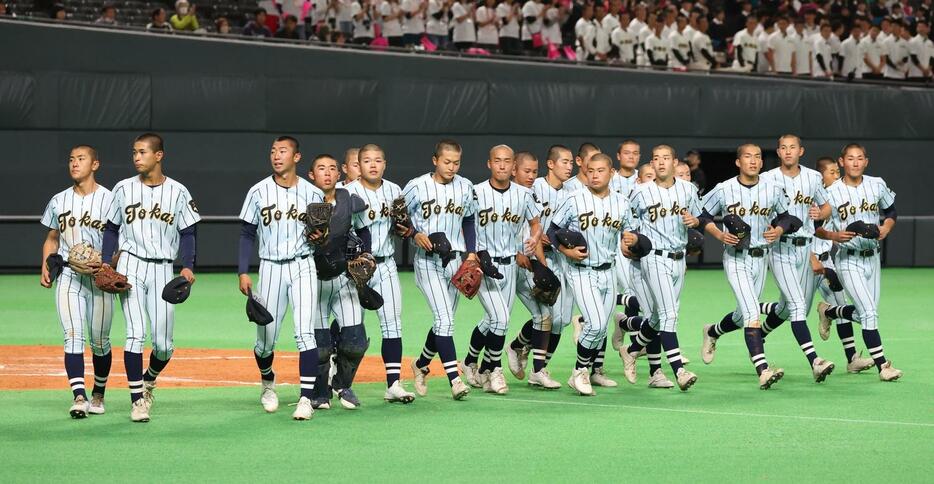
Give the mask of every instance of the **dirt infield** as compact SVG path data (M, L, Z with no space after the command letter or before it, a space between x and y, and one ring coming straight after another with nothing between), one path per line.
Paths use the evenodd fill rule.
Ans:
M159 387L201 387L259 385L259 375L251 350L225 350L178 348L168 366L159 377ZM0 390L53 389L67 389L68 385L64 369L62 348L58 346L0 346ZM277 352L273 365L278 384L298 384L298 354L294 352ZM385 373L381 358L377 356L366 356L359 369L355 381L360 383L385 381ZM122 349L114 348L113 353L113 364L107 388L127 388ZM86 385L89 392L94 380L90 351L85 351ZM402 373L405 380L412 380L410 358L403 358ZM439 361L432 361L431 376L440 376L444 374Z

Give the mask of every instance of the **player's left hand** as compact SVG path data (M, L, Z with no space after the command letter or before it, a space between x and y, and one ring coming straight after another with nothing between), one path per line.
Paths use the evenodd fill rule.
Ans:
M821 216L821 211L819 207L815 204L813 204L809 207L808 214L808 215L811 220L820 220Z
M771 243L778 239L782 235L785 230L780 227L772 227L768 228L763 234L763 236L767 242Z
M879 235L878 240L884 240L890 232L891 230L890 228L885 226L886 225L879 225Z
M321 240L324 235L323 231L319 229L315 229L308 237L310 242L315 243L315 244Z
M472 260L480 262L475 252L469 252L465 260Z
M194 284L195 282L195 276L192 270L187 268L183 268L180 272L180 276L184 277L190 284Z
M636 244L638 240L638 238L636 234L629 232L624 232L623 237L624 247L630 247Z
M684 225L689 228L693 228L699 225L699 219L691 214L689 211L685 210L682 213L682 220Z
M516 254L517 265L521 268L530 271L532 270L530 259L526 255L522 254Z
M814 275L820 275L824 273L824 267L816 257L811 257L810 262L811 268Z

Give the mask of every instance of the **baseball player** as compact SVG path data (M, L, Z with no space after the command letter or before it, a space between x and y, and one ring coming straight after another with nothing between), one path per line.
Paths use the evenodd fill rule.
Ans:
M689 182L674 177L674 150L668 145L659 145L652 149L652 164L656 177L654 182L641 183L632 191L629 201L640 232L650 241L652 250L639 259L638 266L641 280L645 285L648 327L640 329L640 336L647 336L661 343L681 391L687 391L696 381L696 375L684 368L677 335L677 326L681 291L684 283L687 230L700 224L698 217L701 211L697 188ZM659 347L650 343L653 351L649 352L650 379L649 386L655 388L669 388L673 386L661 370ZM636 378L636 359L641 349L637 340L628 350L620 352L628 381L634 382Z
M578 172L576 176L570 178L564 182L563 189L570 194L585 188L588 182L585 166L590 157L595 154L601 152L600 148L593 143L585 142L579 146L578 152L575 158L575 164L578 168Z
M811 243L814 232L814 221L826 219L831 213L820 172L800 165L800 158L805 153L798 137L794 135L784 135L779 139L777 153L781 162L779 167L764 173L760 177L782 188L789 199L788 213L803 221L802 227L793 234L782 235L772 247L769 256L769 265L781 294L778 303L761 304L760 311L767 316L762 326L763 336L767 335L789 318L793 334L811 366L815 381L821 382L834 370L834 364L818 356L813 344L806 320L808 309L805 296L807 280L811 278L808 270Z
M426 377L431 359L438 353L441 360L455 400L463 399L470 391L459 375L454 338L454 316L460 294L450 281L464 259L476 259L475 203L472 182L456 174L460 168L462 149L454 140L442 140L436 145L432 160L436 170L410 181L405 187L402 194L415 229L413 239L417 248L414 264L417 286L426 298L434 316L434 322L419 358L412 363L416 393L421 396L427 395ZM429 234L444 234L451 248L450 261L432 250L435 246Z
M343 162L341 166L341 171L343 174L343 180L338 181L335 187L338 188L342 188L356 180L360 177L361 173L359 157L359 148L353 147L346 150Z
M484 335L484 356L482 364L477 369L478 348L472 343L464 363L466 379L470 382L471 376L487 393L506 394L508 390L501 364L501 358L510 316L516 293L517 276L515 258L523 249L523 228L528 227L532 240L537 240L541 230L539 220L540 210L535 201L532 191L511 181L515 166L513 150L504 144L491 148L487 165L491 173L491 178L474 186L477 215L477 248L483 256L484 265L491 262L501 277L485 274L479 289L479 296L486 315L478 324L474 331ZM547 265L540 243L534 243L536 259ZM514 354L511 361L517 361Z
M367 227L368 218L364 215L368 205L359 197L342 188L335 188L339 176L338 161L332 156L323 153L312 160L308 176L315 186L324 193L324 200L334 206L327 236L323 244L315 251L315 264L318 282L317 301L317 310L314 314L314 325L319 357L319 375L330 373L332 351L335 371L330 382L330 386L344 408L352 410L360 407L360 402L351 388L354 377L369 344L363 323L363 314L357 290L346 273L346 265L335 261L346 262L351 228L359 239L353 245L363 252L370 252L370 233ZM312 404L315 409L330 409L330 391L327 385L318 384L315 389ZM335 316L336 326L332 327L329 323L331 315Z
M96 288L93 275L85 275L73 270L65 264L58 275L55 290L56 306L64 335L64 362L66 375L73 393L73 403L69 410L72 418L84 418L91 414L103 414L105 389L112 362L110 335L114 297ZM102 235L112 198L110 190L97 184L95 174L100 166L97 151L89 145L78 145L70 150L68 166L73 185L54 196L46 207L40 222L49 229L43 246L40 284L50 289L56 278L50 271L47 261L50 255L57 254L66 260L72 247L82 242L88 243L97 250L101 249ZM94 374L94 385L90 402L87 397L84 380L84 351L85 333L90 341Z
M173 353L174 306L161 298L163 288L173 277L173 262L178 254L182 264L180 275L192 284L196 281L193 271L196 242L196 224L201 220L197 207L186 187L163 174L164 149L162 137L153 133L146 133L135 138L133 146L133 159L138 175L119 182L113 190L113 201L108 214L102 242L102 264L111 265L115 251L121 251L115 271L126 276L133 287L119 296L127 326L124 359L132 404L131 421L148 422L158 375L167 365ZM147 372L143 373L143 349L146 338L146 321L149 321L152 346Z
M902 376L902 371L897 369L885 358L878 328L878 308L881 275L879 251L879 241L884 240L895 226L897 215L895 204L895 195L882 178L863 175L869 160L865 148L857 144L848 144L842 151L839 161L844 173L843 178L832 184L827 190L832 210L831 220L834 231L826 235L840 246L834 261L838 271L838 275L846 293L856 307L855 319L862 325L863 340L878 370L881 381L894 381ZM869 230L860 235L849 225L861 221Z
M680 161L675 167L675 177L688 182L692 181L690 166L686 163Z
M563 283L555 304L551 307L546 307L535 299L531 293L533 283L531 272L520 272L517 295L532 315L506 350L511 370L516 366L519 371L513 372L524 375L530 346L533 357L533 371L528 377L528 384L546 389L560 389L560 383L552 378L546 367L557 347L563 330L570 322L573 303L573 297L564 280L563 256L555 252L547 237L543 237L541 244L548 266ZM516 182L532 189L534 196L541 206L540 226L549 226L556 210L565 196L564 184L571 176L573 165L573 153L564 145L554 145L549 148L546 163L549 172L544 177L534 178L537 173L537 161L533 156L523 157L517 154ZM526 255L517 253L520 267L526 267ZM512 358L518 360L514 365Z
M401 286L394 257L395 247L391 236L397 233L390 215L390 208L393 201L401 195L401 188L393 182L383 179L387 163L383 149L376 144L366 144L360 148L359 154L361 174L357 181L344 186L348 192L361 198L369 207L365 213L371 238L372 252L377 264L375 272L368 285L383 296L384 304L376 312L380 325L382 339L381 352L386 374L387 388L384 395L384 401L408 403L414 401L415 395L404 388L401 381L402 343L401 316L402 309Z
M273 142L270 152L270 160L273 173L256 184L248 191L239 216L242 222L238 261L239 289L245 295L252 294L253 285L249 272L249 262L258 238L259 270L259 282L256 293L266 305L274 320L266 326L258 326L254 354L261 378L262 389L260 402L266 412L276 412L279 403L275 388L275 374L272 368L275 347L288 305L292 306L295 338L299 353L300 397L293 415L294 420L308 420L313 416L312 398L318 374L319 352L316 341L313 320L317 310L318 292L315 263L312 254L314 250L305 235L305 211L308 203L323 202L324 196L319 189L297 175L297 166L301 158L299 142L291 136L281 136ZM320 231L313 236L318 240L322 235Z
M590 367L606 335L607 324L616 301L616 280L612 270L615 260L615 251L620 250L619 240L624 240L627 246L635 243L635 235L625 231L631 226L631 212L627 200L621 195L609 189L609 183L613 172L612 161L606 154L598 153L591 157L585 166L589 182L586 189L572 193L561 202L549 228L548 236L555 249L559 250L567 259L566 275L576 303L583 313L583 327L577 345L577 362L568 383L570 387L582 395L594 395L590 380ZM569 247L559 241L559 232L566 229L581 233L585 243Z
M831 254L833 242L819 237L823 229L815 222L815 232L817 236L812 241L810 260L813 276L806 278L805 299L809 314L815 292L819 290L822 298L817 307L820 323L819 332L822 339L828 340L831 323L835 319L837 332L844 349L848 373L858 373L874 366L873 359L862 357L862 351L857 355L852 323L855 317L855 306L847 304L842 285L836 287L839 283ZM822 157L817 160L816 168L821 174L825 190L839 179L839 167L836 160L830 157Z
M759 313L759 298L764 285L766 269L766 260L771 244L790 228L791 219L787 212L789 203L781 186L759 175L762 165L761 148L753 144L743 144L737 150L736 164L740 175L720 183L703 197L703 211L700 226L725 245L723 257L726 275L737 301L737 309L727 314L719 324L704 326L702 358L708 365L713 359L716 340L721 335L742 325L751 360L759 377L760 389L768 389L785 375L781 368L773 370L769 367L764 353L763 336ZM712 222L713 216L722 215L730 217L730 223L738 225L734 218L746 224L748 228L721 231ZM740 246L740 238L749 239L744 241Z

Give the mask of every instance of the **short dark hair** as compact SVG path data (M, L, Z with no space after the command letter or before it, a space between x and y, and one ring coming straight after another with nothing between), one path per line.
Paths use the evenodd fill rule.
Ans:
M621 150L623 146L629 144L633 144L637 146L640 146L638 142L634 139L630 138L627 138L618 144L617 150L617 154Z
M261 15L259 14L263 14L265 15L267 13L265 9L263 8L256 8L253 12L254 17Z
M519 151L514 154L514 159L517 166L521 160L530 159L533 161L538 162L538 158L530 151Z
M593 143L589 142L583 142L579 147L578 151L577 156L583 159L585 152L594 151L601 152L600 148Z
M286 16L285 19L286 22L290 21L295 22L297 23L298 21L297 17L295 15L291 14L290 14Z
M462 153L462 148L459 143L451 139L442 139L435 145L434 154L435 157L439 157L444 150L449 150L454 151L458 153Z
M816 168L818 172L823 173L828 166L835 165L838 163L832 157L824 156L817 159L816 164Z
M164 142L163 138L159 135L151 132L147 132L142 134L135 138L134 143L139 142L143 142L147 143L154 152L164 151Z
M101 13L105 13L109 10L114 9L112 10L116 10L116 8L113 4L107 3L106 3L102 5L101 9Z
M864 157L868 157L868 153L865 147L858 143L850 143L845 145L841 151L840 156L842 159L846 155L847 151L851 149L860 149L863 153Z
M556 160L560 156L559 151L566 151L571 154L571 150L567 146L559 144L556 144L549 147L547 154L547 158L545 159Z
M161 8L156 8L152 11L151 15L151 19L154 19L158 16L160 12L164 12L164 9L160 7Z
M93 160L99 160L97 150L93 146L86 144L78 144L74 146L68 151L73 151L77 149L87 149L92 159Z
M315 156L312 160L309 170L313 170L316 166L317 162L323 159L332 159L336 162L338 161L337 158L330 154L326 153L322 153Z
M285 136L280 136L275 139L275 142L289 142L293 148L296 153L300 153L300 146L298 140L295 138L290 136L284 135Z

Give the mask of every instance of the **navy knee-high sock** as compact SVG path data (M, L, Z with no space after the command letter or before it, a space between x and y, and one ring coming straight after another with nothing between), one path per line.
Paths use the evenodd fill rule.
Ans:
M532 329L532 339L533 347L532 351L533 359L533 372L538 372L542 370L547 363L547 357L546 357L550 343L550 331L543 331Z
M649 376L654 375L655 371L661 368L661 356L662 344L660 338L656 337L646 345L646 353L649 366Z
M851 362L856 353L853 325L849 322L836 323L837 334L843 346L847 363Z
M536 330L534 330L532 320L530 319L523 325L516 337L510 344L511 348L518 350L528 347L535 341L534 337Z
M386 374L387 388L400 379L402 355L402 342L401 338L383 338L381 346L381 353L384 364Z
M105 394L106 386L112 366L112 352L108 352L103 355L93 355L92 358L93 369L95 382L91 393L103 395Z
M422 352L416 362L416 366L420 368L427 368L431 361L437 353L436 337L433 329L428 332Z
M665 351L669 363L674 374L677 375L679 370L683 367L683 364L678 341L677 333L663 331L659 333L661 344Z
M137 353L125 351L124 356L125 371L127 376L128 384L130 391L131 402L135 402L141 398L143 393L143 357L142 353Z
M792 321L791 326L793 334L801 349L808 360L809 363L812 367L817 356L806 321Z
M155 381L158 376L164 369L167 365L170 359L162 360L156 357L153 352L150 352L149 365L147 371L143 374L143 379L150 382Z
M468 351L468 353L464 360L464 365L476 364L479 360L479 355L484 348L486 343L486 335L480 330L479 326L474 328L471 334Z
M561 333L551 333L549 336L548 347L545 356L545 360L544 365L546 368L550 361L560 341L561 337Z
M629 347L627 351L631 353L638 352L658 336L658 331L651 327L648 320L644 320L638 332L635 336L635 340Z
M501 366L502 351L505 343L506 335L496 335L492 331L487 334L485 342L484 357L479 369L481 373L489 370L490 371Z
M257 366L261 375L261 379L265 381L275 381L275 374L273 370L274 352L265 357L261 357L254 352L254 358L257 364Z
M638 316L628 316L620 320L618 324L621 329L627 332L634 333L639 331L645 318ZM632 335L632 339L636 336Z
M755 328L747 327L744 332L746 345L752 362L756 370L757 374L761 374L768 366L764 351L762 332L760 328Z
M844 319L850 321L854 321L855 312L856 308L852 305L846 305L844 306L831 306L825 310L825 315L833 319Z
M87 399L85 387L84 374L85 366L83 353L64 353L64 364L68 380L73 394L73 398L80 396Z
M719 338L724 334L740 329L732 320L733 314L732 312L724 316L719 323L712 326L708 331L708 335L713 338Z
M309 399L314 399L314 391L318 374L319 364L319 359L318 348L314 348L309 350L299 352L300 395L302 397L306 397Z
M596 349L592 349L584 347L579 343L577 345L577 359L575 365L575 369L589 368L591 361L596 353Z
M762 326L763 336L764 338L766 336L777 328L786 321L777 314L778 303L762 303L760 306L760 312L766 315L766 318Z
M596 348L592 364L592 371L603 367L604 363L605 356L607 344L607 339L608 338L604 337L600 345Z
M456 353L454 340L452 336L441 336L435 335L435 341L437 348L437 352L441 360L445 372L450 382L459 377Z
M881 371L881 367L887 361L884 355L883 346L878 330L869 330L863 329L862 332L864 342L877 368Z

